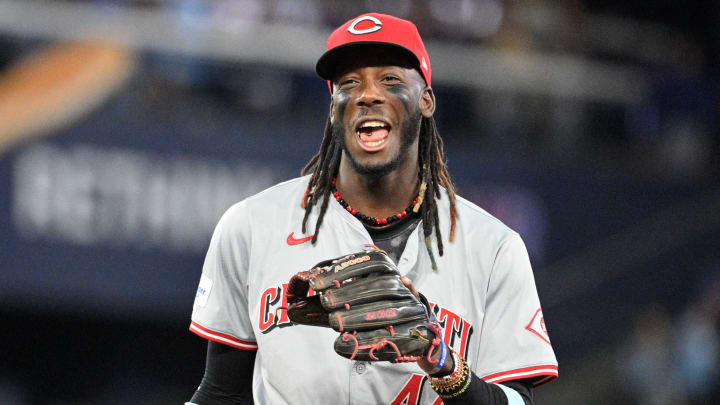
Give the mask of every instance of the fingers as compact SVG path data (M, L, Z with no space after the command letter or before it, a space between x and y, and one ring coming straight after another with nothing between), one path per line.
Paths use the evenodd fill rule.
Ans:
M348 305L352 307L363 304L385 300L416 299L411 292L400 280L398 276L394 275L379 275L381 276L368 277L354 280L351 282L343 284L338 288L331 288L321 291L321 301L326 310L332 310L344 307Z
M316 291L321 291L336 286L349 279L366 277L372 275L392 274L399 275L395 265L384 252L378 251L372 251L348 255L338 259L333 260L331 265L319 272L308 280L311 288Z
M350 359L362 361L387 361L391 362L402 361L415 361L425 356L428 349L428 342L434 338L434 333L426 327L425 322L410 321L405 323L379 328L351 333L343 333L338 336L334 345L335 351L340 355Z
M414 287L412 284L411 280L407 277L402 275L401 279L402 283L410 290L415 297L419 299L420 297L418 292Z
M330 326L338 332L351 331L359 331L370 330L412 321L422 325L426 318L426 311L424 305L412 297L402 300L384 300L356 306L348 309L340 309L331 313L329 320Z
M319 295L308 297L303 297L296 300L288 305L287 312L288 317L293 323L314 326L330 327L329 320L329 312L322 307Z

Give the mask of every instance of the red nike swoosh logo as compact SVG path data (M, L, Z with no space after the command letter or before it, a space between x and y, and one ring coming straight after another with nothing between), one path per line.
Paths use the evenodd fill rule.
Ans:
M308 241L312 239L314 235L312 235L298 239L293 237L294 232L291 232L288 236L286 240L288 245L296 245L301 244Z

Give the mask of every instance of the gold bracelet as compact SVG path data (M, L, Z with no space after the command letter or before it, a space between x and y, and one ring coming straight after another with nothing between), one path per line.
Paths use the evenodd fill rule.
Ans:
M453 359L456 364L454 371L448 376L441 378L431 380L431 383L435 383L434 385L439 389L444 390L448 390L460 385L464 379L466 374L470 370L465 360L455 352L453 350Z
M439 385L438 384L434 385L431 384L435 390L439 393L446 393L454 391L458 389L466 380L469 374L464 371L457 379L447 384Z
M470 375L470 370L468 364L464 359L453 352L454 359L456 362L456 370L449 376L438 378L429 377L432 388L439 393L448 393L454 391L462 386L467 385L468 376Z
M462 394L466 391L470 384L472 377L472 373L469 373L466 381L462 389L454 393L447 395L439 394L440 397L444 399L451 399L456 397Z

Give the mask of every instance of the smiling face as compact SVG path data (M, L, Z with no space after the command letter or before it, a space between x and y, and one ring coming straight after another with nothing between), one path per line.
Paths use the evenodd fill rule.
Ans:
M394 51L382 48L362 48L345 59L350 61L338 69L333 81L332 110L331 114L333 134L343 148L343 157L348 159L353 169L361 175L380 178L408 163L417 162L419 127L423 116L430 117L434 111L434 97L419 72L412 67L412 63Z

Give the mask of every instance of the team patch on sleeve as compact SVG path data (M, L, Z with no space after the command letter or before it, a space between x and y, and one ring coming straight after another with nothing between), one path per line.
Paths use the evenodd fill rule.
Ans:
M545 324L542 311L540 307L535 313L530 322L525 329L536 335L544 341L549 344L551 344L550 340Z
M201 307L204 307L206 304L213 284L213 280L203 274L201 277L198 288L196 294L194 305Z

